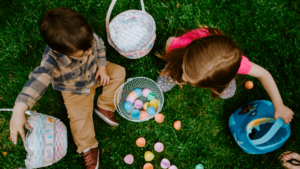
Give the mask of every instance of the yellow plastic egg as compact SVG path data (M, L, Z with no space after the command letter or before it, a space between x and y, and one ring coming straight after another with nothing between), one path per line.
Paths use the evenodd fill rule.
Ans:
M157 108L159 105L159 101L156 99L152 99L150 102L150 106L155 107L153 108Z
M146 143L146 140L142 137L141 137L137 139L136 142L137 146L142 147L144 147Z
M149 102L145 102L143 106L143 109L146 110L147 110L147 109L150 105L150 103Z
M164 115L161 113L157 113L159 114L155 115L155 121L159 123L162 123L164 120Z
M178 120L174 122L173 126L176 130L180 130L181 128L181 122Z
M145 161L152 161L154 158L154 154L152 152L148 151L146 151L144 155Z

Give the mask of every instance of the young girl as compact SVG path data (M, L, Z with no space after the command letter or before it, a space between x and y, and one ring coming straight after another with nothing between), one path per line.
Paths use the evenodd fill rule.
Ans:
M164 92L171 90L177 83L181 86L182 83L188 82L192 85L198 88L209 88L214 98L220 97L225 99L233 96L236 88L235 77L238 74L249 75L258 78L265 89L271 98L275 108L275 118L282 118L285 123L289 123L293 118L294 112L284 105L277 87L274 80L269 72L260 66L250 61L243 55L241 50L231 39L226 36L218 29L206 27L203 27L189 32L179 37L170 37L166 43L166 54L158 56L168 62L156 81Z

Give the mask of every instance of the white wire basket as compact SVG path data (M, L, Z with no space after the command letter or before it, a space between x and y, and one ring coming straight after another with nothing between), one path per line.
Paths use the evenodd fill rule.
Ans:
M141 122L150 120L152 118L161 111L162 108L164 103L164 98L163 93L157 83L151 79L150 79L146 77L137 77L135 78L130 78L122 85L118 88L115 94L114 101L115 106L118 113L124 118L130 121L137 122ZM154 115L151 116L147 118L141 119L135 119L130 116L130 114L125 111L123 106L129 93L136 88L142 88L140 89L149 88L156 95L156 99L159 101L159 105ZM142 95L138 99L142 101L143 103L148 102L147 98Z
M111 13L114 6L117 0L112 0L106 18L106 28L108 40L109 44L122 55L130 59L137 59L142 57L148 54L151 50L154 44L156 37L155 30L156 32L156 27L155 22L152 16L145 11L144 4L143 0L141 0L142 11L140 10L130 10L123 12L118 15L109 23Z
M26 168L39 168L49 166L59 161L66 155L67 151L68 142L67 141L67 130L65 125L57 118L39 113L31 111L26 111L26 115L27 114L31 116L27 119L28 124L34 129L28 131L24 142L24 146L27 153L27 157L25 161ZM13 109L0 109L0 111L13 111Z

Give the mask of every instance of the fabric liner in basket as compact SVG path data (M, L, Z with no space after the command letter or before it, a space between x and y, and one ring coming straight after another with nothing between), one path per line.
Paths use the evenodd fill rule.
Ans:
M106 18L106 28L108 40L109 44L122 55L130 59L137 59L142 57L148 54L151 50L154 44L156 37L155 30L156 32L156 27L155 22L152 16L145 11L144 4L143 0L141 0L142 10L130 10L123 12L118 15L109 23L111 13L114 6L117 0L112 0Z
M152 118L161 111L162 108L164 103L164 97L162 92L160 88L156 82L146 77L137 77L135 78L130 78L122 85L118 88L115 94L114 101L117 112L123 117L128 120L135 122L141 122L146 121ZM141 119L135 119L130 116L130 114L125 111L123 106L126 101L126 98L131 91L136 88L142 88L140 89L149 88L156 95L156 99L159 101L159 105L154 115L150 116L149 118ZM142 94L142 96L138 98L138 99L142 101L143 103L148 102L147 98L145 98Z

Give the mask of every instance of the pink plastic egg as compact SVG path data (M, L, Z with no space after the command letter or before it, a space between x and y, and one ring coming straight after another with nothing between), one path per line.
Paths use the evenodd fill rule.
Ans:
M134 158L132 154L129 154L125 156L124 159L125 163L128 164L132 164L134 160Z
M158 152L162 152L164 148L164 146L161 142L157 142L154 146L155 151Z
M151 92L153 92L148 88L144 88L142 92L143 96L147 98L148 94Z
M134 105L135 108L138 109L142 108L143 106L143 102L140 100L135 100Z
M165 169L169 167L171 165L169 160L165 158L163 158L160 164L161 167Z
M128 95L126 99L126 103L127 101L133 104L135 102L136 98L131 95Z
M175 165L171 165L168 169L178 169Z

